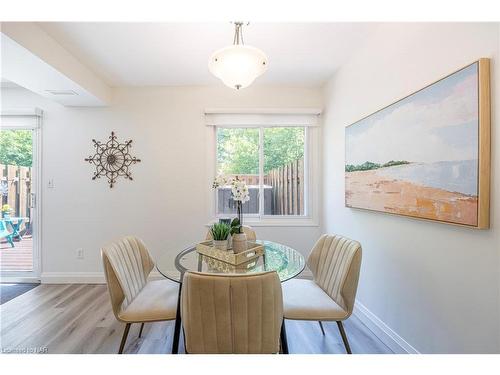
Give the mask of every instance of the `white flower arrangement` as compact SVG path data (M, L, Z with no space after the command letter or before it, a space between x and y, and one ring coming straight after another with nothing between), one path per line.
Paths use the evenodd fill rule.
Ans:
M234 201L238 201L244 203L250 200L249 190L247 184L236 176L237 177L229 177L222 175L218 175L213 182L213 188L215 189L222 186L231 186L232 197Z
M222 175L218 175L214 180L212 186L214 189L218 188L222 186L228 185L232 182L229 181L233 179Z
M248 187L244 181L241 181L237 179L234 179L231 185L232 187L231 189L233 200L238 201L242 203L244 203L250 200L249 190Z
M237 233L242 233L243 223L243 218L242 205L250 200L250 196L248 187L246 183L238 178L238 176L233 177L229 177L221 175L218 175L214 180L212 185L214 189L224 186L230 186L231 188L232 199L236 202L237 214L238 218L232 221L237 220Z

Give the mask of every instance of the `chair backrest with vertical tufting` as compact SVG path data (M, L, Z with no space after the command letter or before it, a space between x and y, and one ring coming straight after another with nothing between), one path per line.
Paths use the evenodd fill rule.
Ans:
M111 298L114 314L118 318L119 312L127 307L146 284L148 276L154 265L154 263L147 249L142 241L135 237L129 236L118 241L107 245L101 249L101 253L103 260L106 279Z
M281 285L278 275L275 271L248 275L219 275L189 272L184 275L181 299L181 313L185 336L186 351L193 354L212 353L279 353L280 333L283 316L283 305Z
M315 282L338 304L347 311L349 315L352 313L357 289L361 262L362 250L360 243L351 239L337 235L323 235L317 242L310 253L307 263L313 274Z

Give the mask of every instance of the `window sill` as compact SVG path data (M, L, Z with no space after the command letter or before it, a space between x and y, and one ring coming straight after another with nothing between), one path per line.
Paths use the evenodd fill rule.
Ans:
M311 218L306 217L302 218L285 218L282 217L278 218L264 218L260 219L256 218L243 218L243 225L248 225L252 227L319 227L318 221ZM217 219L213 219L213 220L205 225L208 227L219 221Z

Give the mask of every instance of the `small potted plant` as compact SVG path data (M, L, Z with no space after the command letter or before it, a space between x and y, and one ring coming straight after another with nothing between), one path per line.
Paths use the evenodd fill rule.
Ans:
M211 232L213 239L213 244L215 248L226 251L228 247L228 239L231 231L231 227L224 223L214 223L211 228Z
M220 175L215 178L213 185L214 190L219 187L229 185L231 188L231 195L236 204L237 212L237 218L235 218L231 224L232 244L232 249L234 253L239 253L247 250L247 240L246 235L243 231L243 210L242 205L250 200L250 196L248 187L244 181L240 180L238 176L230 177Z
M10 216L11 209L10 205L6 204L5 203L2 207L1 212L2 210L2 217L7 218Z

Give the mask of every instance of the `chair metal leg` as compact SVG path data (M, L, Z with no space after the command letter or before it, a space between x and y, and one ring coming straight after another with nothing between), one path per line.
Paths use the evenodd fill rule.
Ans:
M282 353L285 354L289 354L286 331L285 323L285 319L283 319L281 329L281 336L280 334Z
M122 354L130 328L131 324L132 323L127 323L125 327L121 342L118 354Z
M139 335L138 337L141 338L144 326L144 321L141 325Z
M172 348L172 354L178 354L181 325L181 315L180 310L181 312L180 303L181 297L182 283L180 283L179 286L178 298L177 305L176 316L174 328L174 332ZM182 275L181 278L182 280Z
M347 354L352 354L348 340L342 323L341 321L337 321L337 324L343 341Z
M182 327L182 334L183 338L184 350L185 354L189 354L186 348L186 339L184 327Z
M323 336L325 336L325 333L324 328L321 321L318 321L320 327L322 332Z

